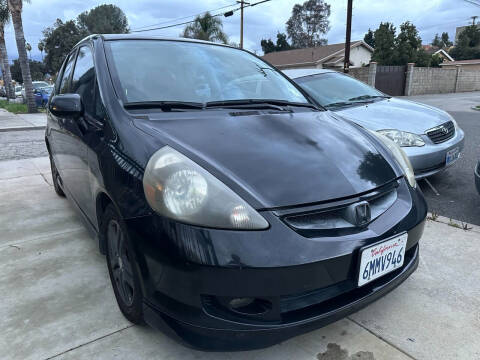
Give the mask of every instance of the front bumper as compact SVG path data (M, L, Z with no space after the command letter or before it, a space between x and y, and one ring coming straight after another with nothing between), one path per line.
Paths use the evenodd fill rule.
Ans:
M419 189L413 190L402 178L397 202L359 233L338 235L333 237L301 236L290 228L270 211L261 212L272 226L266 231L229 231L199 228L166 220L156 216L126 221L131 238L135 240L135 250L144 293L144 313L146 322L187 345L207 350L244 350L265 347L325 325L356 311L379 298L403 282L417 268L419 249L418 242L422 234L427 210L426 204ZM404 266L362 287L357 287L359 248L404 232L408 233ZM239 313L225 306L232 298L251 297L268 304L263 312Z
M414 170L415 176L417 180L423 178L431 176L444 170L454 164L456 161L446 165L446 156L447 152L458 147L461 154L464 148L464 131L457 126L455 135L453 138L443 143L437 144L433 144L425 135L424 137L425 145L421 147L402 147L402 148L408 156Z

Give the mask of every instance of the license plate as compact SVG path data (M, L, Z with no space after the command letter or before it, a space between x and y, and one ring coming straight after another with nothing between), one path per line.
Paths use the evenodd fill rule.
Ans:
M460 152L458 147L455 148L450 150L446 153L446 165L448 165L452 163L459 158Z
M362 286L386 274L399 268L403 265L406 245L409 234L405 233L394 238L387 240L364 249L361 252L361 257L359 273L358 286Z

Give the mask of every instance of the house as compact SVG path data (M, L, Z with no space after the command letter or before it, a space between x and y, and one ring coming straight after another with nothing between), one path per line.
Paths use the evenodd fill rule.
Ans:
M427 54L432 55L436 55L440 57L443 61L454 61L454 59L448 54L446 50L438 48L438 47L430 45L422 45L423 48Z
M460 65L463 70L480 70L480 59L473 59L469 60L464 60L450 61L446 61L440 64L440 66L444 69L455 69L458 65L459 67Z
M344 59L345 43L339 43L337 44L332 44L310 48L298 49L276 52L265 54L262 58L272 64L281 69L306 68L328 68L339 69L343 68ZM360 67L369 64L374 49L363 41L359 40L351 43L350 52L350 67Z

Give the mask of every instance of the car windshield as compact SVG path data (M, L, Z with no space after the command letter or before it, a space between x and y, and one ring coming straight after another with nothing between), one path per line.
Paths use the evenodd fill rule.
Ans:
M294 80L304 89L321 105L325 107L350 104L387 96L373 88L349 76L333 72L299 78Z
M190 42L153 40L116 40L106 42L111 55L109 62L119 81L116 87L128 103L165 101L205 103L209 102L251 99L256 100L266 99L302 103L308 102L301 92L276 70L261 60L245 51L228 47Z
M16 86L15 89L15 91L21 91L22 89L22 87L20 86Z

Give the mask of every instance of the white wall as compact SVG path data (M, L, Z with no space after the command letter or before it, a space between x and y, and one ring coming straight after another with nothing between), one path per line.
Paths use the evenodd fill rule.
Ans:
M371 59L371 55L372 53L363 46L357 46L353 48L352 48L350 52L350 60L352 63L354 68L355 67L360 67L369 64Z

